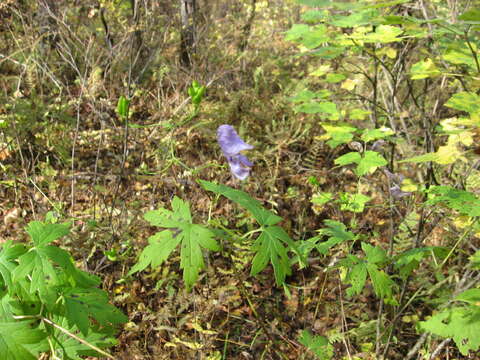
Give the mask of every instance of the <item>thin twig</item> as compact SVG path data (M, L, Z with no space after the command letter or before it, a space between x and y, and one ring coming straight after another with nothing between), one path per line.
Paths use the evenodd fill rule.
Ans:
M432 360L441 352L444 347L450 343L452 339L450 338L446 338L448 339L443 340L436 348L432 353L429 359Z
M92 344L91 344L85 340L77 336L66 329L46 318L42 317L40 319L45 322L51 325L64 333L69 336L86 346L87 346L101 354L111 359L115 359L113 356Z

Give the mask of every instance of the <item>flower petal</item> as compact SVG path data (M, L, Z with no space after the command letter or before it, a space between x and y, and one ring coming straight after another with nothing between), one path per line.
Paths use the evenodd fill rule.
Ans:
M242 155L238 155L236 156L231 156L227 157L228 162L230 167L230 169L233 175L240 180L245 180L249 175L251 168L245 165L241 158L242 157L247 158ZM251 164L248 160L246 161Z
M240 151L253 149L253 146L246 143L241 139L233 127L229 125L224 124L219 127L217 131L217 139L222 150L225 156L232 156L236 155L240 153Z
M390 187L389 191L393 198L398 199L400 199L404 197L412 195L412 193L410 192L406 192L402 190L401 190L400 186L395 184L394 186Z
M253 163L249 161L247 157L241 154L239 154L238 157L240 161L244 166L251 167L253 166Z

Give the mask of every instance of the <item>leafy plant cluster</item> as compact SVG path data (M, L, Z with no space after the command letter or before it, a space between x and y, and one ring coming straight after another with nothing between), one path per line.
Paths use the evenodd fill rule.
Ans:
M348 285L346 293L350 298L361 294L369 279L376 297L386 304L398 307L400 298L400 282L409 278L425 259L432 259L436 263L444 262L451 254L450 248L436 246L428 246L409 249L395 255L389 254L380 246L374 246L364 241L359 241L363 255L352 253L354 243L363 237L348 230L343 223L333 220L324 220L325 227L318 230L318 235L302 241L293 241L278 223L283 219L266 209L256 200L244 192L227 186L206 181L200 180L202 187L207 190L226 197L249 211L261 227L246 234L259 233L250 248L254 254L251 265L250 274L254 277L270 263L273 268L277 286L283 286L288 294L287 276L292 274L292 264L297 263L302 267L307 266L306 260L313 250L325 256L329 255L335 247L348 244L346 257L341 259L332 268L340 268L342 275L342 282ZM176 197L172 201L172 211L163 208L145 213L145 219L152 225L168 229L159 232L149 238L149 244L142 252L138 262L130 271L129 275L150 267L158 267L166 260L176 247L180 245L180 266L183 270L183 277L186 285L189 290L198 279L199 271L205 267L201 247L213 251L220 251L221 247L214 238L216 230L193 223L188 203ZM478 314L477 303L478 289L469 289L454 299L470 303L469 307L463 306L444 311L423 322L419 322L419 329L440 335L453 337L462 353L478 349L478 342L475 334L478 326L474 320ZM471 206L480 206L480 200L468 192L450 189L450 193L441 187L432 187L429 192L443 195L431 197L429 204L441 203L462 213L469 210ZM322 359L331 359L333 346L323 337L313 337L306 329L298 340ZM440 327L438 323L446 320L453 321ZM478 265L478 252L474 258ZM295 254L289 258L288 252ZM450 315L458 316L451 319Z
M98 288L101 283L100 279L79 269L75 264L68 252L53 244L69 233L69 225L34 221L25 228L31 239L29 244L7 242L2 245L0 253L0 352L2 359L15 360L37 359L40 352L48 352L53 358L80 359L84 357L101 355L114 358L102 349L116 344L115 333L119 325L126 322L127 318L120 310L110 304L107 293Z
M352 193L317 192L311 200L317 210L329 204L340 207L341 211L363 212L372 198L360 192L370 183L368 176L383 167L388 186L388 204L384 208L392 214L400 200L408 201L409 212L420 214L411 233L411 244L406 250L400 251L395 236L407 222L394 222L395 216L391 215L391 233L387 251L378 246L373 246L360 236L349 235L344 225L330 220L324 222L331 229L318 231L332 237L326 242L319 242L318 238L308 240L303 249L317 248L322 255L332 245L355 239L360 240L361 256L349 246L345 251L346 256L337 262L343 282L352 285L347 290L348 297L361 294L369 278L375 294L379 299L375 356L386 356L399 316L417 295L406 296L405 290L423 259L429 258L434 263L430 267L438 280L444 277L444 266L456 253L460 244L478 232L478 198L461 172L472 173L473 155L471 151L480 123L480 101L477 77L480 72L478 53L480 14L474 7L466 7L453 20L445 16L450 10L443 4L420 4L418 10L406 13L395 12L406 1L384 2L337 2L318 0L298 0L309 7L302 15L303 23L292 25L285 38L298 44L301 58L309 57L312 65L307 79L299 83L299 90L290 98L297 112L313 117L324 130L317 140L325 142L332 150L335 165L349 167L358 179L357 191ZM435 304L433 317L417 323L418 330L453 340L463 356L478 349L478 306L473 305L478 295L478 282L471 282L466 289L459 286L447 290L452 295L430 301ZM462 231L452 247L422 246L426 238L425 219L439 213L452 215ZM426 175L418 185L399 172L410 172L402 164L425 164ZM409 127L422 126L425 140L412 144ZM383 330L382 312L385 305L391 306L394 314L392 323ZM407 144L418 153L410 156L394 151ZM350 151L337 156L334 151L343 145ZM446 165L457 166L453 176L446 171ZM427 38L430 42L426 48L416 52ZM446 115L440 111L441 105L452 110ZM471 261L469 268L477 268ZM453 301L461 304L451 307ZM355 229L355 221L349 225Z

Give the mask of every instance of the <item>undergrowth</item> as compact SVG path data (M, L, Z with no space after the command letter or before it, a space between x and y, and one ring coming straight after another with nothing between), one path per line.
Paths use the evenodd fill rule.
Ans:
M184 2L123 1L45 2L5 2L0 5L0 86L0 210L4 216L0 231L0 357L7 359L79 359L91 356L112 358L205 359L465 359L478 357L480 346L479 166L477 141L480 124L479 2L376 1L284 0L271 1L197 2L197 8L183 7Z

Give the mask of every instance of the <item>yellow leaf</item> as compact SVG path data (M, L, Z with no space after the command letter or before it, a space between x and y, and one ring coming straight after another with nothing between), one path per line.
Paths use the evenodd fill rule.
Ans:
M208 335L212 335L217 334L217 332L212 330L207 330L203 329L201 325L199 323L195 322L194 321L191 325L193 329L194 329L200 333Z
M457 144L460 143L466 146L469 146L473 144L473 133L469 131L464 131L458 134L456 134L450 135L448 139L448 144L447 146L453 147Z
M125 288L125 286L124 285L121 285L116 287L115 286L114 293L117 294L123 293L123 292Z
M451 118L447 118L441 121L440 123L444 131L454 131L459 129L457 125L458 123L458 119L455 117Z
M460 140L459 142L466 146L471 146L473 143L473 133L469 131L466 131L461 134Z
M401 185L401 190L405 192L413 192L417 191L417 186L411 179L405 178L407 179L404 179Z
M397 52L395 49L388 47L385 52L386 56L392 59L396 58Z
M327 64L326 65L322 65L319 67L314 71L310 73L311 76L315 76L320 77L324 75L331 70L331 66Z
M314 139L318 141L325 141L330 139L331 137L331 136L327 134L322 134L324 135L315 136Z
M389 58L392 59L396 58L397 51L394 49L390 47L385 47L377 51L377 54L380 55L385 55Z
M193 350L199 350L203 348L203 345L199 343L195 342L190 342L184 341L180 339L175 336L173 336L173 338L175 342L183 345Z
M448 145L447 143L447 145L439 147L439 148L436 153L437 154L437 158L435 161L436 163L445 165L450 164L454 162L461 157L462 154L455 145Z
M466 216L459 216L455 218L453 222L455 226L461 229L463 229L467 227L472 224L472 220L470 217Z
M352 91L355 87L356 86L358 81L356 80L350 79L346 79L346 80L342 82L341 88L344 89L349 90L347 91Z

